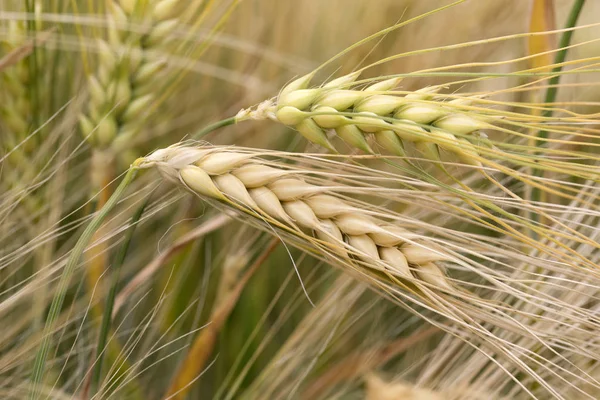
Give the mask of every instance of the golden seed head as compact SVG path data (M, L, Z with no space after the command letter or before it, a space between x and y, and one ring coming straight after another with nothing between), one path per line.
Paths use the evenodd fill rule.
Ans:
M313 195L323 190L317 186L309 184L301 180L293 178L285 178L283 179L279 179L271 183L269 187L277 196L282 201L291 201Z
M410 264L420 265L433 262L440 261L447 261L451 258L449 256L444 254L439 251L435 251L429 248L422 244L411 244L407 243L401 247L401 251L403 252L407 259Z
M346 212L351 212L355 210L343 201L333 196L325 194L318 194L308 198L305 200L313 209L319 218L329 219Z
M377 247L373 241L366 235L352 235L348 237L348 244L352 247L359 251L357 257L366 263L373 265L373 261L379 260L379 256Z
M266 187L262 186L249 190L249 194L261 210L263 210L267 215L289 224L292 222L290 218L283 208L279 199L271 190Z
M316 234L317 238L332 245L332 250L337 254L343 257L347 257L347 253L344 246L343 236L337 225L332 221L328 219L320 220L320 229L316 230Z
M398 248L394 247L379 247L379 255L381 259L393 267L395 272L399 275L408 279L413 278L412 274L409 267L408 262L405 256Z
M264 186L277 179L289 173L287 171L270 167L260 164L247 164L235 169L232 173L243 182L246 187L251 188L255 188L260 186Z
M254 154L210 147L206 148L189 148L182 146L173 146L166 149L157 150L140 163L141 168L156 165L164 175L173 180L179 180L188 188L198 194L218 200L257 219L273 226L283 223L287 224L287 233L295 233L305 239L307 232L298 229L311 229L310 234L323 242L310 242L319 248L328 250L330 256L343 258L348 264L360 259L360 265L386 272L405 279L415 279L419 277L425 282L442 285L443 288L452 289L443 272L438 266L427 265L440 261L450 261L450 256L431 248L419 236L399 227L372 217L356 205L335 196L335 188L310 184L301 179L301 172L266 165L259 159L250 160ZM421 265L425 265L428 276L411 274L409 265L419 274ZM300 177L283 177L289 174L298 174ZM349 257L349 253L355 255L355 259ZM413 243L416 238L420 243Z
M292 219L296 223L302 227L318 230L320 227L320 223L318 219L311 208L304 202L300 200L281 203L285 211Z
M338 226L343 233L350 235L363 235L369 233L376 232L380 230L378 224L374 222L374 220L369 217L356 213L345 213L335 217L335 221Z
M219 189L231 199L247 208L257 211L260 209L249 194L243 183L236 177L229 173L221 175L219 175L213 178L214 182L218 189Z
M232 152L215 152L207 155L195 163L197 166L201 168L210 175L218 175L226 173L230 171L237 166L242 164L247 160L253 157L253 154Z
M226 200L225 196L221 192L213 182L213 181L207 173L200 168L195 166L187 166L182 168L179 172L182 182L193 191L206 196L222 200Z

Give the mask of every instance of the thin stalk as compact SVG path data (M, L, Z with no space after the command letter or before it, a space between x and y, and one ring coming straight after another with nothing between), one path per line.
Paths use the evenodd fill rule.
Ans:
M40 347L37 352L32 370L31 383L31 389L28 396L32 400L37 400L40 396L40 385L43 380L45 369L46 360L50 349L53 325L57 319L61 311L68 288L69 283L77 265L90 240L111 210L117 205L119 200L133 180L137 174L140 160L136 160L127 173L113 194L83 232L72 251L59 281L56 293L52 301L46 320Z
M28 59L28 64L30 84L28 86L32 112L29 130L34 129L39 125L40 118L39 101L38 97L39 93L38 88L39 78L38 74L39 70L38 68L37 29L36 30L37 19L35 7L35 2L31 0L26 1L26 10L28 14L28 19L26 23L28 36L31 36L32 46L32 51Z
M212 132L222 127L223 127L235 124L237 122L237 118L234 116L214 123L200 130L193 135L191 139L198 140L202 138Z
M565 61L572 36L574 31L572 29L576 24L584 4L586 0L576 0L572 7L566 23L565 29L569 29L561 35L559 46L559 50L557 53L553 64L558 65L552 69L551 73L556 74L549 80L544 102L546 104L554 103L558 92L558 84L561 77L560 73L562 69L562 63ZM545 129L538 132L538 138L545 139L548 137L548 133ZM543 117L551 117L554 111L550 108L543 111ZM538 146L544 146L545 144L543 140L538 141Z
M573 28L576 24L584 4L586 0L576 0L573 5L569 14L565 27L566 31L561 36L559 46L559 50L556 54L554 62L557 66L553 68L551 72L554 76L549 81L549 86L546 92L544 103L551 104L555 102L558 91L558 85L560 80L562 69L562 63L565 61L573 33ZM537 147L545 147L545 141L548 137L548 131L542 130L537 133ZM533 188L531 195L532 200L535 202L541 200L541 190L538 188ZM543 118L550 118L553 114L553 110L549 108L542 112ZM537 177L544 175L542 169L537 168L533 170L533 175ZM539 221L540 216L536 213L531 213L532 220Z

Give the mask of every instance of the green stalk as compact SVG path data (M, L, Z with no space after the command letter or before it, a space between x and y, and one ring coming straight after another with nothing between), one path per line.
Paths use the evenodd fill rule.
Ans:
M549 104L553 103L556 99L562 68L560 64L565 61L573 33L573 29L576 24L584 4L586 0L576 0L573 5L569 14L565 27L566 31L561 35L559 46L559 50L556 54L554 64L559 66L554 67L551 73L555 75L549 81L549 87L546 92L544 103ZM542 130L537 133L537 146L542 147L546 145L545 139L548 139L548 131ZM538 188L533 188L531 195L532 202L540 201L541 197L541 190ZM542 113L542 117L550 118L553 114L553 110L549 108ZM542 169L537 168L533 170L533 176L540 177L544 174ZM539 216L536 212L531 215L533 221L539 221Z
M91 385L91 393L95 395L100 381L104 356L106 348L107 338L111 328L112 316L113 308L119 280L120 269L123 264L125 259L138 222L140 219L149 201L150 196L135 213L131 219L131 224L123 243L119 250L115 260L114 269L112 273L111 285L106 300L104 310L96 352L97 356L97 360L94 369Z
M40 114L38 97L39 93L38 88L39 73L37 55L38 51L37 46L37 33L35 9L35 4L34 0L28 0L25 7L28 17L26 24L26 30L32 41L32 50L30 55L27 60L27 64L29 71L29 82L28 89L31 105L32 112L29 130L38 129L40 118ZM29 131L23 133L28 136Z
M52 337L53 324L57 319L61 311L71 278L81 257L93 235L100 226L109 213L116 205L128 186L133 180L137 174L139 161L136 161L131 167L113 194L104 206L90 223L80 237L72 251L67 262L58 284L57 290L51 304L46 320L41 343L34 362L31 378L31 389L29 395L30 400L35 400L39 399L40 393L40 385L43 381L45 369L45 365L50 348Z
M237 121L237 117L231 117L214 123L200 130L193 135L191 139L198 140L212 132L222 127L223 127L235 124Z
M556 98L558 90L558 84L560 80L562 67L561 64L565 61L572 36L574 31L570 28L574 28L586 0L576 0L572 7L566 23L565 29L569 29L562 34L559 45L559 50L555 57L554 64L560 64L552 69L552 73L555 74L549 81L549 86L546 92L544 103L549 104L554 102ZM538 131L538 138L545 139L549 136L546 130ZM550 117L554 114L552 109L547 109L541 114L545 117ZM546 141L538 140L538 146L544 146Z

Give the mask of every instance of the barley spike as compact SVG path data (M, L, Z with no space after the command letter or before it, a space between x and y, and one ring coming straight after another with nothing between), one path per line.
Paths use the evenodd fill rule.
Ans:
M307 174L279 168L252 153L240 152L233 149L207 146L195 149L176 145L155 152L144 159L141 168L156 167L169 180L183 184L187 189L201 196L219 201L260 219L282 224L290 230L301 230L300 235L307 232L321 242L321 246L347 262L357 262L366 267L393 275L399 278L417 280L450 291L451 286L438 262L451 260L448 256L437 250L431 250L417 235L397 226L370 216L358 207L341 198L334 190L306 182ZM422 264L425 270L420 271Z

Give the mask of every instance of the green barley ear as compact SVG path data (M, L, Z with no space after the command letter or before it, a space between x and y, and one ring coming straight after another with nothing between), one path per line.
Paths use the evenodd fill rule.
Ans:
M44 62L44 53L35 47L36 40L40 43L48 39L48 32L41 34L42 27L41 16L42 10L40 0L22 7L22 11L26 11L33 5L31 21L23 20L7 20L7 33L0 36L0 54L9 54L20 51L24 53L22 58L0 68L0 82L3 88L0 92L0 128L2 132L0 139L0 150L3 154L11 152L7 159L12 168L4 168L2 185L6 191L17 190L24 190L22 182L27 182L34 178L38 171L36 165L44 164L36 154L43 142L43 133L39 133L28 137L34 130L39 128L43 118L43 98L44 94L40 87L45 72L41 66ZM33 199L25 199L32 213L37 206L31 202Z
M129 153L131 143L143 128L148 111L152 109L160 94L156 90L156 82L166 78L165 71L167 64L166 59L156 59L150 56L151 52L163 49L170 35L177 29L181 1L164 0L140 1L136 0L110 0L107 9L108 31L107 38L97 39L98 59L97 69L88 77L90 100L87 107L79 117L81 132L93 147L93 151L105 153L104 158L115 158ZM141 32L130 30L129 26L143 21L148 30ZM105 185L105 180L92 182L93 190L97 191Z
M284 87L269 111L254 112L250 111L240 113L238 119L252 118L257 119L268 117L294 128L311 142L335 152L327 137L327 131L333 132L350 146L369 153L373 151L367 140L370 136L386 150L395 155L404 155L403 141L411 142L423 149L422 154L429 159L438 160L438 146L452 153L468 164L480 167L475 146L471 145L472 135L481 130L494 128L483 115L463 112L459 106L471 99L466 98L461 101L444 101L444 96L437 96L440 87L429 87L404 95L392 91L400 82L401 78L392 78L373 84L362 90L350 87L360 75L356 72L333 80L317 88L307 88L314 74L309 74L294 81Z

